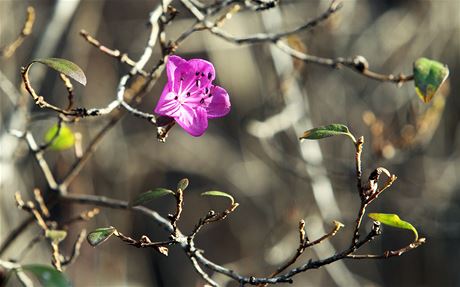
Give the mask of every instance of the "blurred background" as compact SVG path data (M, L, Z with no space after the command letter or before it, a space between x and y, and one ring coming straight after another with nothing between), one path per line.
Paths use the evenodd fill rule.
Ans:
M332 228L332 220L340 220L346 226L333 239L305 252L298 263L304 263L310 258L323 258L348 246L359 204L354 171L354 147L346 137L300 142L297 138L308 128L334 123L346 124L355 136L364 135L363 171L365 179L376 167L383 166L398 176L398 180L367 211L395 213L415 226L428 243L400 257L373 261L342 261L295 276L293 286L460 286L458 267L460 228L460 112L460 83L458 71L460 63L460 1L397 1L344 1L343 9L319 26L286 39L291 46L310 54L332 58L362 55L368 59L371 69L382 73L411 74L413 61L423 56L446 63L450 69L450 78L429 104L423 104L417 96L412 81L401 86L372 80L346 69L336 70L326 67L298 62L269 44L236 46L217 38L206 31L194 33L175 52L183 58L207 58L215 65L218 83L230 93L232 110L228 116L210 121L208 130L204 136L194 139L177 126L172 129L166 143L158 143L154 127L144 120L128 115L109 132L90 161L70 187L70 193L93 194L128 200L154 187L174 188L179 180L186 177L191 181L185 195L185 211L178 225L185 232L190 232L199 219L211 208L218 210L226 208L226 200L200 197L200 193L209 190L220 190L232 194L241 205L226 221L206 226L197 238L197 244L211 260L247 275L267 276L295 252L298 242L297 222L303 217L309 238L317 238ZM132 59L139 59L149 31L146 25L149 14L159 3L145 0L49 1L1 0L0 5L0 47L10 43L20 33L28 4L37 10L33 32L10 59L0 58L0 159L0 243L27 215L15 207L13 195L16 190L31 198L34 186L49 194L42 173L24 142L9 135L6 129L29 127L37 139L42 139L44 132L56 122L56 114L36 108L21 88L20 68L35 58L58 57L74 61L85 71L88 81L86 88L75 83L76 106L101 107L114 100L119 79L130 68L89 45L78 33L83 28L108 47L128 53ZM132 248L115 238L94 249L84 242L79 259L66 271L75 286L200 286L204 284L180 248L171 248L167 258L151 250ZM294 1L282 1L279 7L262 12L242 11L226 22L223 29L242 36L258 32L281 31L301 24L326 10L331 2L322 0ZM73 226L62 248L68 253L79 231L112 225L125 234L138 238L145 233L153 240L164 240L168 235L148 218L133 212L103 208L94 220ZM32 82L38 93L57 105L66 105L66 91L55 72L38 65L33 67ZM387 227L382 236L359 252L379 253L407 245L413 238L411 232ZM172 1L179 14L166 30L166 38L173 40L195 21L179 1ZM46 152L45 156L58 179L65 175L75 158L71 151ZM84 147L107 121L107 117L84 119L69 126L75 132L81 132ZM55 220L62 221L92 207L62 202L51 211ZM1 259L13 259L40 230L35 225L18 238ZM42 240L21 262L50 264L50 253L48 244ZM139 105L139 109L151 113L166 81L164 74L151 92ZM175 209L173 199L165 197L147 205L164 215ZM238 286L219 274L214 279L226 286ZM157 46L148 69L162 56ZM28 100L27 109L15 109L15 103ZM366 218L363 227L368 230L372 222Z

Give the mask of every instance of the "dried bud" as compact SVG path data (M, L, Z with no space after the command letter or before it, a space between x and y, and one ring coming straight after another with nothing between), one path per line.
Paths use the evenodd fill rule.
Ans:
M373 224L372 231L373 231L375 235L380 235L381 233L381 223L377 221L374 221Z
M368 69L369 67L369 65L367 59L362 56L358 55L353 58L353 62L354 66L358 71L362 72Z

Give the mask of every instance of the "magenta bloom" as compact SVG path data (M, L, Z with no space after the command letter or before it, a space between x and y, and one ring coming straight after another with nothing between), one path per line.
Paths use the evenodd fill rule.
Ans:
M214 67L210 62L200 59L185 60L177 56L169 56L166 66L168 81L163 91L155 109L155 113L172 118L186 131L193 136L200 136L204 133L208 126L208 118L215 118L222 117L229 113L231 106L228 93L222 88L211 83L215 78L215 72Z

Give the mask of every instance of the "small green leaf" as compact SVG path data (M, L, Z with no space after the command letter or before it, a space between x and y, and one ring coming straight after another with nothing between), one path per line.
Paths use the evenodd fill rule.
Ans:
M63 150L68 149L73 147L75 142L75 137L71 129L67 127L64 123L61 123L61 127L59 130L58 124L53 125L44 135L44 139L47 143L51 142L50 148L54 150Z
M187 178L183 178L185 179L180 180L177 186L177 189L181 189L183 191L187 188L189 184L189 180Z
M200 195L205 196L211 196L226 197L230 199L232 203L232 206L235 203L234 198L229 194L224 192L218 191L206 191L208 192L204 192Z
M174 195L175 193L171 190L163 188L155 188L155 189L145 192L139 195L130 205L131 206L135 206L143 204L160 197L170 194Z
M67 235L67 231L63 230L46 230L45 234L45 238L46 237L57 243L58 243L65 239Z
M64 274L49 266L32 264L30 265L23 265L21 268L22 271L30 273L35 276L42 286L49 287L70 287L71 285L69 281Z
M350 132L347 126L340 124L332 124L324 126L323 126L316 128L311 129L304 132L303 136L300 137L301 140L305 139L312 140L322 139L325 138L338 135L346 135L350 137L355 142L357 141L356 140L352 134Z
M57 58L47 58L43 59L36 59L31 62L37 62L45 65L71 78L85 86L87 82L86 76L80 67L74 63L65 59Z
M96 246L102 243L108 239L117 230L113 227L110 227L106 228L99 228L91 232L87 235L87 240L91 246L95 247Z
M415 236L415 241L419 240L418 239L418 233L414 226L408 222L401 220L397 214L374 213L373 213L368 214L368 216L372 219L386 225L398 228L411 230L414 232Z
M423 57L418 59L414 62L413 70L415 86L417 94L424 103L430 102L433 97L447 78L449 74L449 70L447 66L437 61L431 60Z

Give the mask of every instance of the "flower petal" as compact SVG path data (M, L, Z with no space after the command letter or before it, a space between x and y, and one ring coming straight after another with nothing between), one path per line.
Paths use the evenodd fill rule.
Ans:
M207 114L206 110L202 107L193 108L188 105L184 104L181 107L179 117L175 118L176 122L189 134L196 137L200 136L204 133L208 126Z
M192 68L195 73L195 75L200 77L201 79L201 83L202 87L209 86L215 78L215 69L213 65L213 64L208 61L200 59L192 59L187 62L192 66ZM196 74L199 73L198 75Z
M210 101L207 107L206 106L207 114L208 118L215 118L222 117L229 113L231 106L229 96L226 90L221 87L217 86L213 86L210 91L210 98L209 96Z
M174 73L177 67L182 64L187 62L186 60L180 57L175 55L172 55L168 57L166 65L167 74L169 81L174 81Z
M178 100L177 99L177 95L173 92L171 92L170 84L168 83L165 87L155 108L154 112L160 115L172 117L177 117L179 116L180 108L180 104Z
M181 64L175 69L174 76L174 81L173 90L177 92L180 95L187 95L189 92L189 96L195 96L200 93L206 88L210 85L215 77L215 71L213 65L209 62L204 60L198 59L193 59Z

